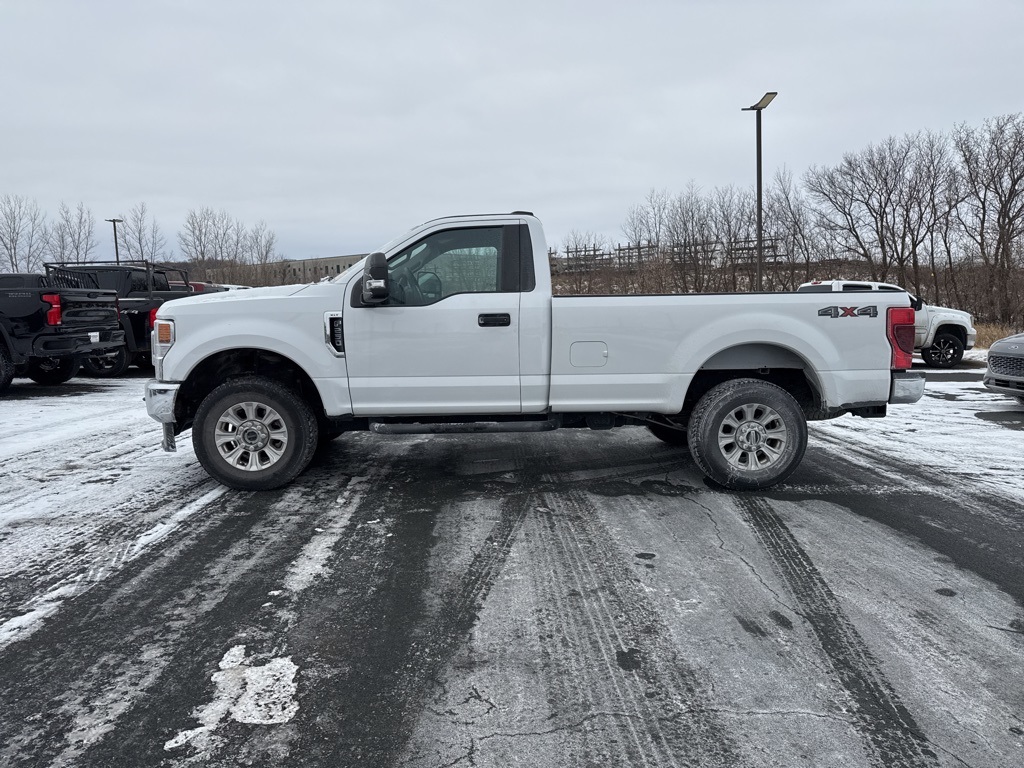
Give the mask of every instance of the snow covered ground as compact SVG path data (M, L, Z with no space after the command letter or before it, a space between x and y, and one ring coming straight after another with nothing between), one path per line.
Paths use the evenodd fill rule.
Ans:
M561 764L560 755L611 755L603 764L746 764L845 764L932 764L929 749L941 752L940 765L1005 765L1024 735L1019 691L1024 483L1020 467L1024 406L983 389L978 361L958 371L930 372L925 398L882 419L843 418L811 424L807 456L789 482L763 494L727 494L706 486L689 460L640 429L595 433L567 430L539 436L345 436L289 488L260 495L229 491L208 478L196 461L186 434L173 455L159 450L160 428L145 414L142 377L41 387L19 378L0 403L0 680L9 696L0 711L0 764L108 766L130 754L136 765L234 765L244 752L258 765L288 753L303 766L343 765L350 742L387 765L509 764L517 755L536 765Z

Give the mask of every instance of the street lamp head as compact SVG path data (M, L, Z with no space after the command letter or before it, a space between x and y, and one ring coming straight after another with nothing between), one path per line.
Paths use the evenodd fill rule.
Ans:
M112 223L123 223L122 219L113 218L111 219L106 219L105 221Z
M767 92L761 99L759 102L749 107L742 108L742 111L760 111L766 108L777 95L777 92Z

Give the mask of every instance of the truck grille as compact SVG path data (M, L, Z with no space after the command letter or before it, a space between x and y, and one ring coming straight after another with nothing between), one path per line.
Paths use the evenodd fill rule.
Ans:
M1024 377L1024 357L1015 357L995 355L989 355L988 360L988 364L990 371L993 375L1017 377Z

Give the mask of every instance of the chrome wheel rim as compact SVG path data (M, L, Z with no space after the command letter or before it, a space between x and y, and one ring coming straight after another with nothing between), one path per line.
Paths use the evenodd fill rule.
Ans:
M287 448L289 437L287 426L279 413L266 404L249 401L234 404L225 410L217 420L214 436L216 448L221 458L234 468L246 471L258 471L268 469L282 459Z
M789 441L789 433L784 421L778 412L765 404L751 403L732 409L723 420L718 431L718 442L722 455L732 467L746 472L767 469L780 462Z

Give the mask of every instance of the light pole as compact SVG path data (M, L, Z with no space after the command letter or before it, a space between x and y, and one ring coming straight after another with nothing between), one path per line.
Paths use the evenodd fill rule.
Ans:
M123 220L115 218L104 220L113 224L114 239L115 249L115 262L119 265L119 253L117 233L117 223L123 223Z
M756 291L762 291L763 236L762 221L762 166L761 113L771 102L777 96L777 92L767 92L757 103L749 107L742 108L742 111L756 111L756 180L757 188L756 211L756 241L757 253L756 276Z

